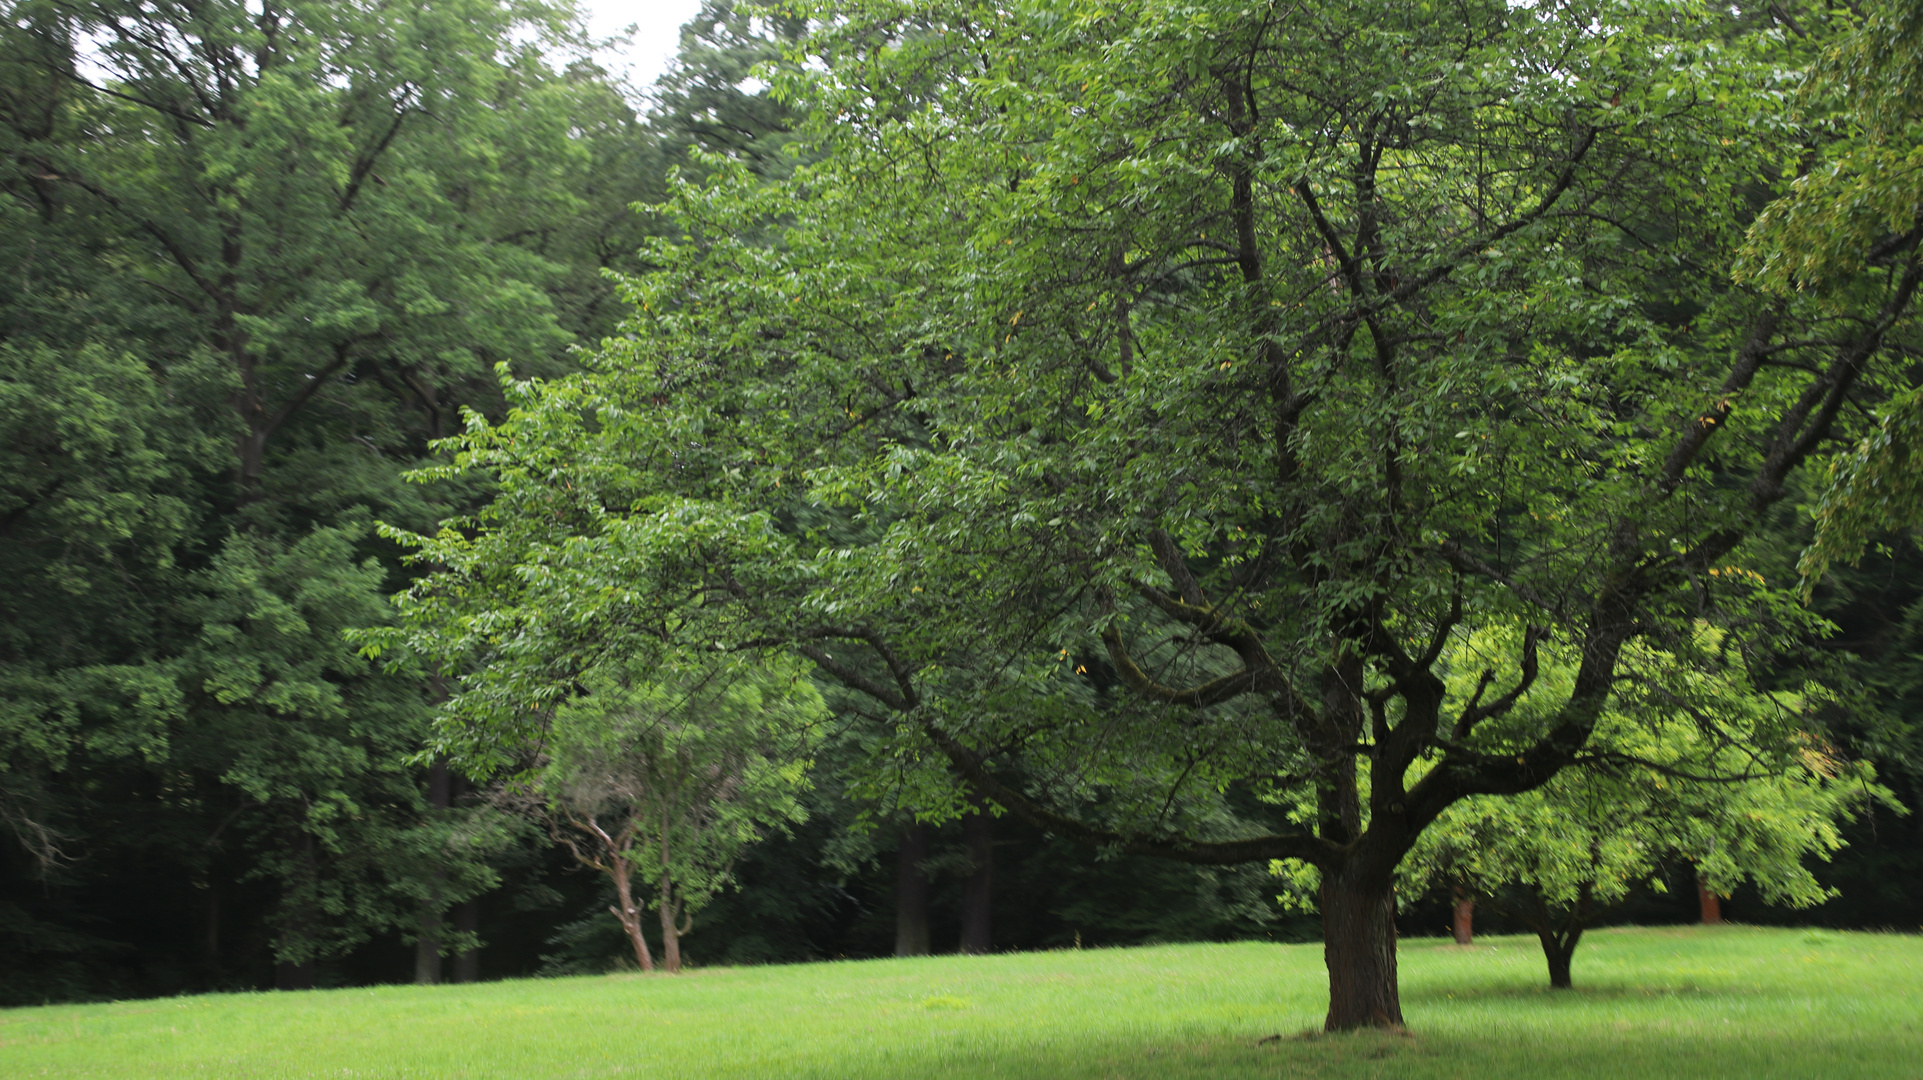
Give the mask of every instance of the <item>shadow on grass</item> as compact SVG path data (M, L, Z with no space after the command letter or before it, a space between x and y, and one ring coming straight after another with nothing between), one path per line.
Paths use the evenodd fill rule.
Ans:
M1404 986L1401 995L1404 1004L1429 1005L1455 1003L1525 1001L1540 1004L1575 1004L1671 998L1720 998L1739 999L1777 995L1778 991L1762 984L1700 986L1690 981L1663 984L1602 979L1591 982L1577 981L1573 988L1553 989L1545 983L1456 986L1446 985Z
M932 1056L924 1052L885 1053L838 1061L831 1067L785 1068L783 1074L815 1080L893 1077L966 1078L1018 1078L1040 1080L1222 1080L1307 1076L1327 1078L1432 1077L1443 1064L1418 1036L1367 1031L1330 1035L1316 1031L1265 1037L1259 1035L1207 1037L1184 1040L1144 1040L1108 1039L1006 1044L998 1047L956 1047L948 1053Z
M1841 1033L1833 1040L1789 1040L1714 1022L1662 1021L1568 1024L1532 1031L1488 1017L1472 1025L1437 1023L1432 1032L1421 1026L1412 1033L1283 1033L1282 1038L1224 1037L1183 1040L1054 1040L954 1047L948 1052L931 1054L926 1047L899 1053L870 1053L833 1062L784 1063L779 1074L813 1080L865 1080L882 1077L981 1078L1052 1080L1237 1080L1310 1077L1327 1080L1614 1080L1624 1077L1686 1077L1719 1080L1770 1080L1822 1076L1829 1080L1914 1074L1888 1071L1905 1058L1894 1045L1866 1047ZM711 1075L734 1077L749 1074L732 1069Z

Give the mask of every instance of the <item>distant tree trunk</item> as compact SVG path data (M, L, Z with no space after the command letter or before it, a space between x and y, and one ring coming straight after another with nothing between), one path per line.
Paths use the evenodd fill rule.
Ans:
M1705 925L1720 925L1723 921L1720 905L1720 897L1699 877L1698 886L1701 922Z
M637 962L643 972L654 972L654 962L641 927L641 911L635 906L632 895L631 876L630 868L625 859L615 856L610 864L610 875L617 889L618 905L608 908L615 915L630 938Z
M1539 939L1543 947L1552 989L1572 989L1571 967L1573 955L1582 933L1581 927L1573 927L1563 934L1551 932L1539 932Z
M1452 919L1452 930L1455 944L1463 947L1473 943L1473 920L1475 904L1473 897L1458 886L1453 892Z
M675 894L673 882L667 873L663 873L659 881L658 911L663 933L663 967L667 973L680 973L682 966L682 957L679 943L680 937L691 929L691 920L680 919L681 900Z
M929 912L930 884L922 865L929 857L929 844L926 825L911 821L901 825L896 868L896 956L926 956L930 951Z
M276 964L276 988L280 990L310 990L315 984L315 960L311 958L299 962L281 961ZM282 915L282 942L291 937L297 939L312 936L317 920L310 894ZM307 885L311 889L318 874L317 861L312 834L300 829L293 838L293 845L300 855L300 865Z
M1395 911L1392 877L1387 873L1369 874L1352 865L1325 869L1319 897L1324 926L1325 962L1329 979L1330 1003L1324 1030L1337 1031L1368 1027L1398 1027L1402 1025L1397 974Z
M435 985L442 981L442 957L440 949L440 933L442 918L432 900L420 902L418 915L420 926L415 949L414 982L418 985Z
M481 905L479 897L465 900L454 908L454 929L467 940L476 942L475 946L458 953L453 960L452 981L458 983L472 983L480 981L478 932L480 927ZM450 774L450 805L470 798L472 790L465 777L459 774ZM437 433L440 428L439 411L431 399L432 387L427 387L424 397L430 409L433 427ZM445 691L440 679L437 675L433 681L433 691L438 698L445 698Z
M960 951L964 954L985 954L991 951L993 855L991 817L977 800L975 809L962 818L962 830L971 870L963 888L961 920Z
M479 981L479 949L477 945L455 955L453 963L452 981L456 983L471 983ZM454 929L465 937L478 934L480 918L480 904L478 900L470 899L456 906L454 910Z
M432 894L418 905L419 930L415 950L415 984L437 985L442 979L442 950L441 929L443 921L439 895L446 875L444 871L437 870L432 873ZM427 773L427 793L430 809L444 812L451 804L451 777L445 761L437 758L430 766Z
M1579 888L1576 900L1559 920L1540 891L1533 887L1529 889L1530 902L1517 910L1512 910L1538 937L1543 949L1552 989L1572 989L1571 966L1574 953L1587 926L1608 910L1609 906L1598 906L1593 900L1593 884L1584 882Z
M276 965L276 989L286 991L313 989L315 982L315 961L310 959L299 963L281 962Z
M203 960L210 967L217 967L220 959L220 891L218 882L210 882L207 889L204 910L202 941Z

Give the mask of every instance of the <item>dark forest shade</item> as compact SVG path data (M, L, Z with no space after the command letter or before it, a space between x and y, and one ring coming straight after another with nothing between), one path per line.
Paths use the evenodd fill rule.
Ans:
M895 956L924 956L930 953L929 918L930 883L923 867L929 856L928 828L920 822L907 822L900 827L896 864L896 925Z
M986 954L992 950L993 859L992 818L987 812L977 809L962 818L962 830L970 871L963 884L960 943L959 948L963 954Z

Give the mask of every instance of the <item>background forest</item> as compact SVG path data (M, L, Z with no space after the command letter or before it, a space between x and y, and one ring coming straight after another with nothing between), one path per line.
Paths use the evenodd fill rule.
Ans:
M492 497L485 479L404 483L473 412L496 421L507 412L496 364L521 380L565 376L630 313L619 278L649 270L640 253L675 227L638 207L721 168L771 180L788 174L796 120L751 72L803 29L713 0L683 32L679 61L654 87L624 86L601 69L576 13L547 3L91 3L7 2L0 36L0 573L0 1005L253 988L448 981L604 970L633 960L607 881L441 761L421 761L434 706L450 692L435 675L370 662L344 634L392 620L391 596L428 571L375 529L376 521L424 534ZM1193 940L1314 939L1318 922L1282 904L1266 866L1211 867L1101 852L980 811L921 825L859 776L874 737L858 700L824 684L827 712L801 808L733 861L732 878L693 919L685 950L702 964ZM1890 536L1857 565L1832 567L1811 602L1836 628L1799 661L1854 687L1826 715L1839 754L1868 761L1904 806L1923 806L1923 558L1908 537ZM1907 929L1923 924L1923 823L1876 806L1843 827L1848 846L1814 873L1840 896L1793 913L1739 890L1724 909L1735 920ZM1773 578L1792 579L1817 493L1808 479L1750 560ZM1669 890L1619 908L1623 922L1694 919L1693 870L1676 866ZM1404 897L1403 934L1447 933L1449 897Z

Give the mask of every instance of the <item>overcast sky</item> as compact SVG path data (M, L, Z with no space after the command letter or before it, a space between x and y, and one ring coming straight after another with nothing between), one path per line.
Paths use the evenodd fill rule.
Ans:
M610 35L631 24L637 25L633 46L624 57L608 59L611 67L626 61L633 84L644 88L661 74L678 47L678 32L681 25L693 18L700 7L700 0L583 0L582 7L589 15L591 30L597 35Z

